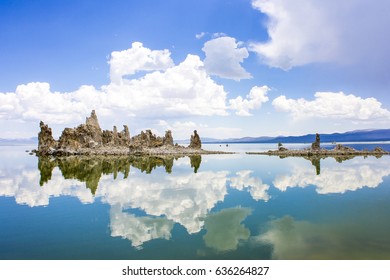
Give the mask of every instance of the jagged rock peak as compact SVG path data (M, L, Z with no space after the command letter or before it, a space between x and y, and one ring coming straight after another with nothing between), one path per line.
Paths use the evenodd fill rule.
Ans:
M123 129L124 128L119 134L118 132L118 144L122 146L127 146L129 145L131 140L130 137L129 129L128 129L127 125L123 125Z
M375 147L373 151L376 153L385 153L387 152L380 147L378 146L376 147Z
M123 125L123 129L124 128L122 132L124 136L125 137L130 140L130 135L129 130L127 125Z
M149 129L150 130L143 131L139 134L131 138L130 148L151 147L159 147L163 145L163 138L159 137L152 133L153 132Z
M189 147L192 148L197 149L201 149L201 141L200 137L197 132L197 130L194 130L194 135L191 135L190 142L190 143Z
M112 130L101 130L95 110L92 110L90 117L86 117L86 122L74 128L65 128L62 133L59 139L55 140L52 135L52 130L45 124L41 120L40 125L40 131L38 135L39 141L38 151L36 151L37 155L52 155L57 156L76 155L80 155L84 154L88 155L125 154L146 154L159 153L167 154L171 153L190 154L211 152L201 150L201 140L195 129L194 135L191 135L190 149L173 143L172 132L168 129L163 137L157 136L150 130L142 131L141 133L130 138L130 134L127 125L123 125L123 129L120 133L115 125Z
M335 151L357 151L353 148L348 146L345 146L341 144L337 144L334 148Z
M172 146L174 145L173 140L173 139L172 135L171 130L167 130L165 133L165 136L163 138L163 145L167 145Z
M106 130L102 131L99 124L95 110L92 110L90 117L86 117L86 123L73 128L65 128L62 133L58 141L54 140L51 129L41 121L40 124L40 128L41 130L38 135L39 140L38 151L39 155L50 155L73 154L77 154L84 149L109 148L125 148L129 147L130 141L130 137L129 130L125 124L123 132L117 132L116 126L114 126L113 131Z
M312 143L311 148L313 150L320 150L320 136L317 132L316 134L316 138L315 142Z
M43 123L45 122L40 121L40 131L38 134L38 152L42 154L48 154L53 150L57 148L57 142L53 137L51 128L47 125Z
M101 130L97 117L95 110L92 110L90 117L87 117L86 120L86 125L88 125L96 128L100 130Z

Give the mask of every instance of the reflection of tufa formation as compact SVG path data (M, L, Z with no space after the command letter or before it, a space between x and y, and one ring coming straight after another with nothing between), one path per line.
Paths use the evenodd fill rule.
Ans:
M321 169L320 160L328 157L332 157L338 162L340 162L354 158L356 156L367 156L371 155L379 158L380 156L390 153L377 146L373 151L365 150L360 151L355 149L351 147L345 146L341 144L337 144L332 150L321 149L320 140L320 136L317 132L315 140L311 145L310 148L306 148L301 150L290 150L286 148L280 143L278 145L278 150L270 150L266 152L247 152L247 154L277 155L281 158L292 157L301 157L311 161L312 165L315 166L317 175L320 175Z
M38 135L38 149L37 153L40 155L54 155L58 156L82 154L154 154L189 154L210 153L201 149L201 140L195 129L194 135L191 135L190 144L187 148L178 145L174 145L172 134L170 130L166 131L165 136L161 137L157 136L150 131L152 130L147 130L131 138L128 127L125 124L123 131L118 132L115 125L112 130L101 130L95 111L93 110L90 117L87 117L85 124L81 124L75 128L65 128L62 133L58 141L53 138L51 129L41 121L40 124L40 131Z
M130 173L130 166L138 169L142 172L149 174L158 167L164 167L166 173L171 173L174 161L181 157L167 156L83 156L70 156L68 157L53 158L47 157L39 157L38 164L38 168L40 172L40 185L42 186L46 183L51 180L53 169L57 166L65 179L76 179L82 182L86 182L86 186L91 190L92 194L96 192L100 179L103 174L113 174L114 179L117 179L118 173L122 173L124 178L128 177ZM190 164L193 169L196 174L201 164L201 155L190 155Z

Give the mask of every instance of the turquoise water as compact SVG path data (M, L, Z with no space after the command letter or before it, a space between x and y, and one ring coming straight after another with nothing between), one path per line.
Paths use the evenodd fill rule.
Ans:
M303 158L284 158L245 154L221 155L205 155L200 157L160 158L130 158L126 157L72 158L60 160L39 159L26 153L34 147L4 147L0 148L0 259L390 259L390 156L374 157L356 157L337 161L332 157L313 162ZM222 147L231 151L249 151L270 149L269 145L233 145ZM390 144L382 144L383 149L390 150ZM218 145L206 147L213 149L223 148Z

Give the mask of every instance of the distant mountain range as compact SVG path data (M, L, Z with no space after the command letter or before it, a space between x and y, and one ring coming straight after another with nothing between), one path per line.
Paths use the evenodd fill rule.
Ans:
M0 145L14 146L25 145L31 145L38 144L38 138L36 137L32 137L32 138L14 139L6 139L0 138Z
M363 142L386 141L390 141L390 129L376 129L374 130L359 130L342 133L320 134L321 142ZM315 141L315 134L305 134L307 135L295 136L285 136L269 137L265 136L259 137L252 137L234 138L224 139L202 138L202 143L280 143L310 143Z

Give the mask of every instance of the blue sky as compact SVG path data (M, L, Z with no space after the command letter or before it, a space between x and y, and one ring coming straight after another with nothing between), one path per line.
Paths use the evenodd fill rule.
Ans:
M92 109L96 109L102 128L107 129L127 123L131 135L150 128L160 135L170 128L175 139L186 139L196 128L202 137L223 137L297 135L308 133L340 132L361 129L390 127L390 100L387 96L390 88L390 41L388 37L390 4L383 0L366 1L274 0L206 0L189 1L169 0L126 1L122 0L98 1L5 1L0 2L0 138L16 138L36 136L41 119L52 127L57 137L64 127L72 127L82 122Z

